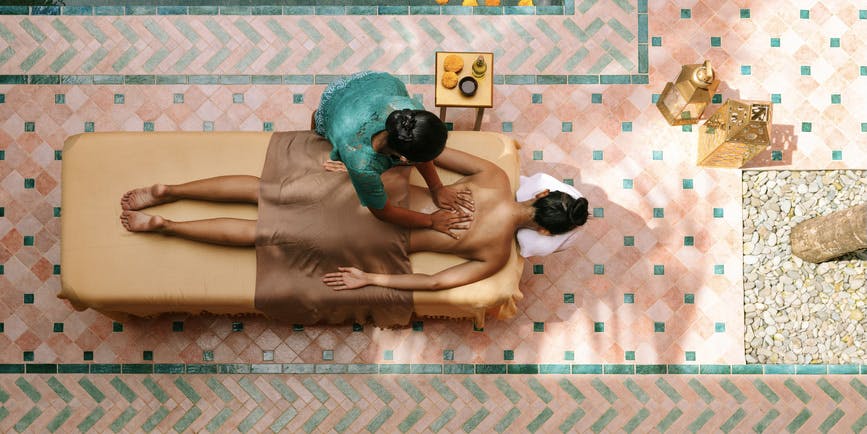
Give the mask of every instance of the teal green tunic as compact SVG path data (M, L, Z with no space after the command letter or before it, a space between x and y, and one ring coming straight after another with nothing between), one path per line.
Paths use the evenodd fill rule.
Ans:
M394 166L399 161L388 155L377 153L372 146L372 136L385 129L385 121L392 111L404 109L423 109L422 105L410 97L403 82L388 73L366 71L332 82L325 90L315 116L315 131L329 140L333 147L330 158L344 163L361 204L369 208L381 209L386 205L387 197L380 177L382 173Z

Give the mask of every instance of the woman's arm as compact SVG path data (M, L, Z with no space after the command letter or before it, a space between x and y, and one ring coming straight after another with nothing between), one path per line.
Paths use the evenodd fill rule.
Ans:
M482 280L496 273L504 265L505 260L495 262L471 260L461 264L451 267L432 275L422 274L387 274L367 273L353 267L339 267L339 272L329 273L322 277L323 282L335 290L355 289L368 285L374 285L403 290L439 290L453 288Z
M433 161L438 166L464 176L469 176L477 174L484 171L493 170L500 170L497 165L487 160L459 150L449 148L445 148L443 152Z
M422 213L391 205L390 200L387 200L385 205L381 210L371 207L367 208L379 219L400 226L412 229L423 228L429 228L446 234L456 239L461 238L451 230L456 229L469 229L472 216L464 213L460 213L444 210L439 210L431 214Z

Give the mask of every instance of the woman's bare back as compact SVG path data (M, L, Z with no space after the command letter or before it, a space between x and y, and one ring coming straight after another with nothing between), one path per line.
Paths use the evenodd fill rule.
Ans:
M517 225L517 218L512 214L514 199L508 178L503 171L496 166L492 168L461 179L453 185L459 189L464 187L469 188L472 193L475 208L470 230L455 231L461 239L454 239L442 233L431 230L414 230L410 232L409 248L410 252L429 251L454 254L468 260L503 262L507 259ZM418 187L410 186L410 209L425 212L429 212L436 209L427 190Z

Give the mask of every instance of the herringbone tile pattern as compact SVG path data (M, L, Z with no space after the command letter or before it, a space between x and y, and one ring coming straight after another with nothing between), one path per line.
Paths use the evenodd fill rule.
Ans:
M0 430L7 432L90 432L188 432L399 432L727 432L860 432L867 424L867 387L861 379L851 376L809 377L767 376L633 376L435 376L315 375L307 376L257 375L125 376L32 375L26 377L0 376Z

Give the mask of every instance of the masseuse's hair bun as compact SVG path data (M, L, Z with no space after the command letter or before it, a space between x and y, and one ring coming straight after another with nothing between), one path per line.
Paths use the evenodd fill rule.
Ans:
M437 116L429 111L404 109L393 111L386 120L386 130L388 134L388 143L391 148L410 160L416 162L425 162L430 161L437 157L444 149L448 133L445 125Z

